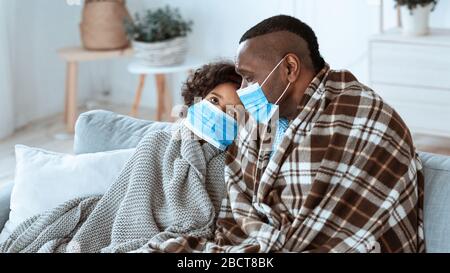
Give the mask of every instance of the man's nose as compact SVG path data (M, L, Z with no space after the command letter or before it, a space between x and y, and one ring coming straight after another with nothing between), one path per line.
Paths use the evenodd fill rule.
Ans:
M241 87L241 89L245 88L249 85L247 81L246 80L242 80L241 85L240 89Z

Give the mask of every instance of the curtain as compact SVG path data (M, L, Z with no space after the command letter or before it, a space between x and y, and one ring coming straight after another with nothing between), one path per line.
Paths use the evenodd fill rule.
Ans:
M12 79L11 58L12 54L11 47L11 31L12 23L10 15L13 11L14 0L0 0L0 139L6 137L12 133L15 128L13 110L14 101L13 100Z

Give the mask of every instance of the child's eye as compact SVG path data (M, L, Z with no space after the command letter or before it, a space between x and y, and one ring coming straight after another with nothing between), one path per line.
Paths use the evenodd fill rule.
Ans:
M211 97L209 100L212 104L216 105L219 104L219 99L215 97Z

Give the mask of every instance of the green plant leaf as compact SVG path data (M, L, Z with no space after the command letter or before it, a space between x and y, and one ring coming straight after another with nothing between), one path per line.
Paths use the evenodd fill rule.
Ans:
M184 20L178 8L172 8L168 5L163 8L159 8L155 10L148 10L142 13L143 15L136 13L134 22L125 22L125 28L129 37L135 40L143 42L156 42L163 41L179 37L187 36L192 30L193 22L190 20Z

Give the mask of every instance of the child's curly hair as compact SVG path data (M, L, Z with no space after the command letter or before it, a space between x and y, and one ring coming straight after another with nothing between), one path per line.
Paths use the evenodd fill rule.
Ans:
M204 98L216 87L221 84L226 83L230 83L235 84L237 88L239 88L243 79L236 73L234 64L228 61L221 61L208 64L207 64L196 70L193 74L189 76L187 80L184 84L182 88L182 96L184 99L185 105L190 106L195 103L195 98L198 97Z

